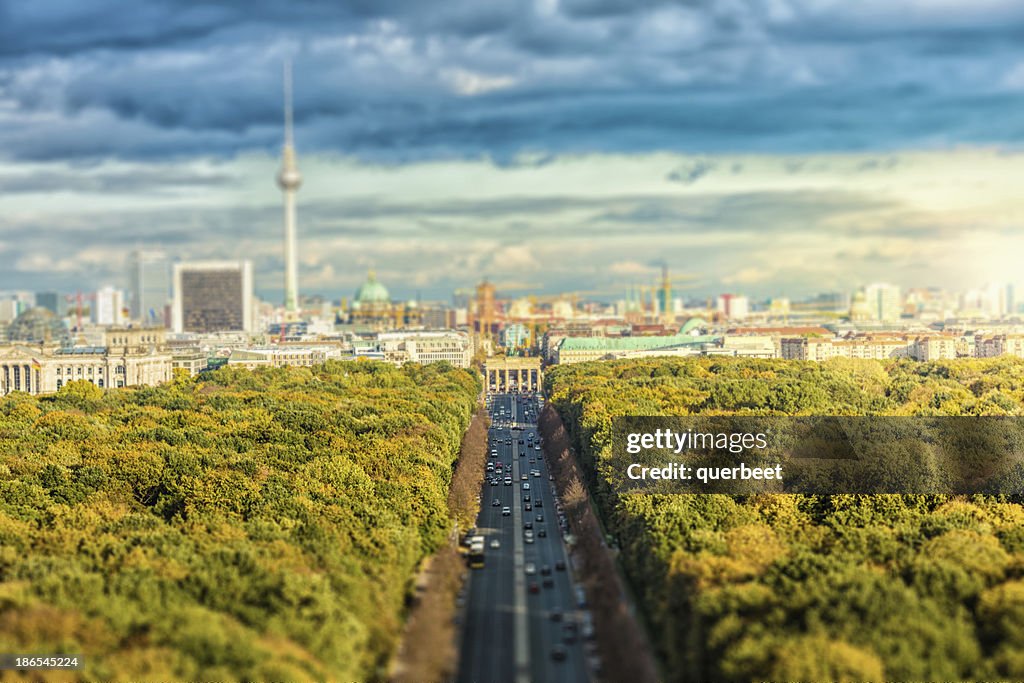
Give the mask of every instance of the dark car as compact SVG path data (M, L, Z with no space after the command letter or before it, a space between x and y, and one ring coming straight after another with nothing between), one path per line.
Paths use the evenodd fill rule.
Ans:
M545 538L548 536L544 527L539 527L537 531L537 536L541 538Z
M550 576L552 572L550 565L543 565L540 571L541 575L546 576Z
M567 653L566 648L560 645L556 645L556 646L552 648L551 653L552 660L559 662L565 661L567 657Z
M531 581L528 585L529 592L532 594L536 594L540 592L540 588L539 584L535 581Z
M543 507L543 503L542 499L538 498L534 507L541 508Z
M560 560L555 563L555 569L558 571L565 571L566 567L566 563L564 561Z
M500 507L501 505L501 500L499 499L493 499L492 504L493 507Z
M552 578L549 575L548 577L544 577L542 581L544 588L553 588L554 582Z
M532 530L533 528L533 523L528 521L524 523L524 529L528 530Z
M526 503L524 507L525 511L529 512L532 511L532 504L530 503Z

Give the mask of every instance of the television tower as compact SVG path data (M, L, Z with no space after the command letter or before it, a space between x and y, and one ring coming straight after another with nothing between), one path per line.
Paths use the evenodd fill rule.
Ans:
M284 62L284 102L285 138L282 154L281 168L277 176L277 182L284 194L284 218L285 296L284 304L286 313L298 313L298 275L296 229L296 193L302 182L302 177L298 170L293 140L292 93L292 65L290 59Z

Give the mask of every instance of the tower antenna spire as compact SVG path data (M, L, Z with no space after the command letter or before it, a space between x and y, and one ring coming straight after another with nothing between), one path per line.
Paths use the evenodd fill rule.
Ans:
M292 85L292 59L289 57L284 60L283 67L284 71L283 77L284 97L285 146L292 147L294 142L293 135L293 106L292 102L293 98Z

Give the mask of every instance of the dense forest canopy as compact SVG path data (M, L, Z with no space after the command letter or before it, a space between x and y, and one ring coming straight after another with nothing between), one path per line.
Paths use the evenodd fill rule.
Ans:
M672 680L943 680L1024 678L1024 511L1019 500L987 496L758 496L614 494L602 476L610 453L612 419L624 415L760 414L811 415L1024 415L1024 359L1008 358L922 363L836 360L822 363L789 360L703 359L651 359L554 367L544 378L551 402L562 416L591 479L605 525L622 548L621 557Z
M332 362L312 369L220 370L195 380L180 376L169 386L103 392L89 383L73 382L51 397L11 394L0 402L0 651L70 653L85 654L86 678L97 680L363 680L377 676L392 650L401 624L405 592L418 562L442 543L448 530L446 498L454 461L480 389L477 377L444 364L394 366L365 362Z

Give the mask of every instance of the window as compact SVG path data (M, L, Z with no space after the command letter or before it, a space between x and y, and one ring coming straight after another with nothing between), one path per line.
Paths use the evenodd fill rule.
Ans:
M58 391L61 389L62 385L62 380L60 379L58 379L56 383L56 387ZM58 370L58 375L59 373L59 368Z
M104 381L101 377L98 381L98 385L101 389L102 388L104 387ZM58 389L59 387L59 380L58 382Z
M77 369L77 376L81 377L83 374L83 368L80 366L78 366Z

